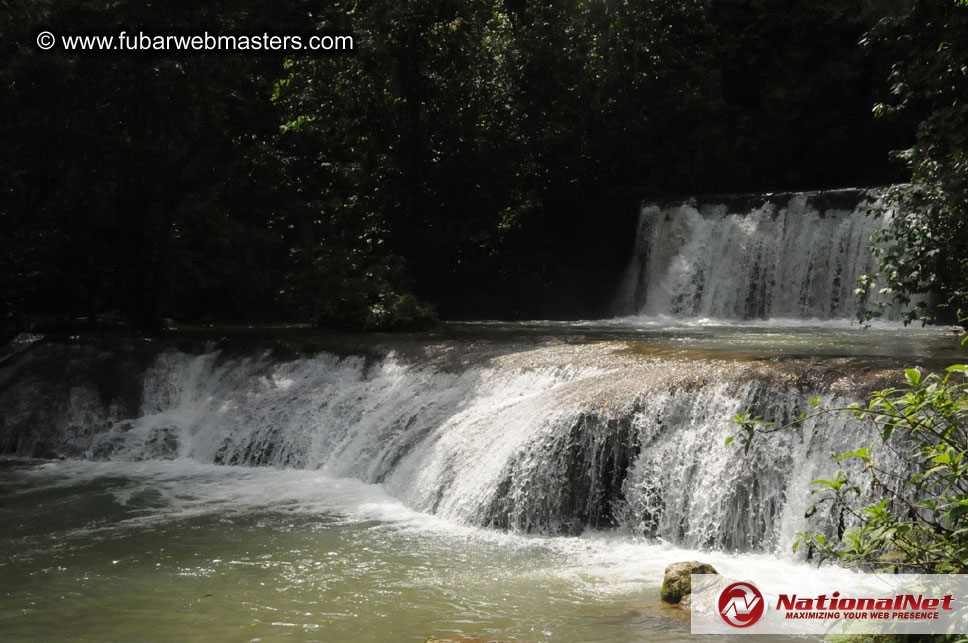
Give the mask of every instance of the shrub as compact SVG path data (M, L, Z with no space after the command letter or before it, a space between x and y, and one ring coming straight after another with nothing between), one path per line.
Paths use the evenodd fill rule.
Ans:
M848 473L841 469L828 479L815 480L813 493L819 496L808 517L822 504L832 503L849 526L839 534L826 534L809 531L800 532L793 548L808 546L819 555L819 563L833 559L845 565L887 572L921 573L968 573L968 384L965 380L968 365L949 366L945 372L923 375L916 369L905 369L906 387L884 389L871 394L865 404L833 409L821 409L818 399L811 400L813 411L802 414L795 422L781 427L767 424L743 411L733 419L740 427L737 434L748 450L756 435L785 429L821 413L847 413L860 422L870 423L878 431L878 438L872 445L832 456L836 463L856 459L862 465Z

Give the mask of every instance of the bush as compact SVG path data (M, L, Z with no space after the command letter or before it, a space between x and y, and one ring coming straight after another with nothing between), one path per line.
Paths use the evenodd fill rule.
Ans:
M412 294L394 295L387 304L383 302L372 305L363 326L366 331L413 331L426 330L433 327L437 322L436 313L432 307L422 303Z
M822 413L846 413L877 428L879 439L872 444L847 453L834 454L834 461L860 460L860 472L848 473L842 468L829 479L813 481L819 500L807 514L812 515L820 504L832 503L849 526L837 535L806 531L799 533L793 550L806 545L819 555L819 563L833 559L845 565L887 572L910 573L968 573L968 383L964 380L968 365L952 365L943 373L922 374L916 369L905 369L907 386L874 392L864 405L854 405L840 409L820 409L818 399L811 400L814 410L783 427L770 426L744 412L734 418L747 451L757 433L770 433L796 424Z

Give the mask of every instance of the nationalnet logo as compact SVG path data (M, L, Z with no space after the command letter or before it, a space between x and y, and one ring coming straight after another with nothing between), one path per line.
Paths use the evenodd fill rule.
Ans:
M801 597L797 595L780 594L777 602L776 609L784 612L787 619L834 619L841 618L863 620L885 619L906 620L939 620L941 610L953 611L954 597L950 594L937 598L927 597L923 594L899 594L892 597L841 597L840 592L835 591L831 595L821 594L814 597Z
M762 594L753 584L744 582L730 584L721 594L718 602L719 612L724 621L733 627L744 628L755 624L762 617L764 610L764 600Z
M904 634L968 633L968 575L893 575L853 574L840 569L832 574L829 584L811 572L798 584L795 573L788 577L737 581L717 575L692 575L692 632L698 634L716 633L783 634L862 634L881 633Z

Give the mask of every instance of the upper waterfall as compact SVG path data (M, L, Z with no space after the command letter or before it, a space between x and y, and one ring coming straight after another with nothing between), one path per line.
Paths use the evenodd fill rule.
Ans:
M644 205L641 211L634 253L618 294L615 313L622 315L661 316L739 320L788 318L804 320L858 319L869 302L854 295L858 277L873 270L876 263L869 246L870 236L885 223L887 216L868 216L864 194L853 189L833 192L766 195L754 199L724 199L703 204L692 200L673 206Z

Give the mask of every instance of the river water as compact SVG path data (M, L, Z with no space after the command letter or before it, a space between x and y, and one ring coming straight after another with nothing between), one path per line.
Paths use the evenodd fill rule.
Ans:
M2 572L3 582L0 627L4 640L235 640L424 641L427 637L535 641L602 641L683 640L689 627L683 613L658 602L658 581L667 562L701 557L726 575L768 577L815 573L808 565L761 555L685 551L669 545L612 533L588 533L578 537L536 537L461 526L410 510L380 487L306 471L203 465L185 461L129 463L7 461L0 461Z

